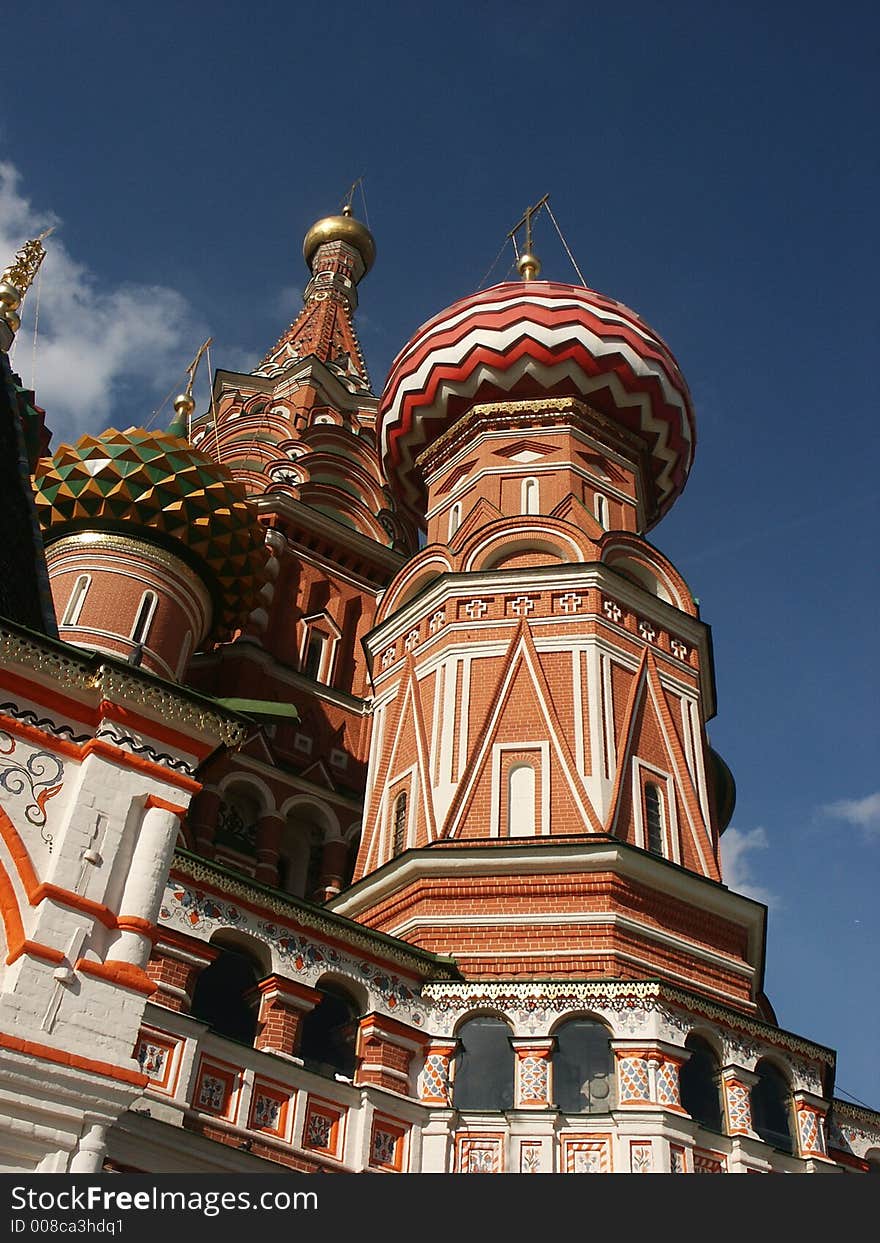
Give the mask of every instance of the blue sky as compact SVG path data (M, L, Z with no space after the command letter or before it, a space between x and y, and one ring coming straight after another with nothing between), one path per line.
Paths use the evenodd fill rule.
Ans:
M635 307L670 343L692 388L698 419L697 458L685 493L651 538L682 570L713 629L719 710L709 736L735 772L739 803L726 841L727 879L770 902L767 987L783 1025L838 1049L838 1087L879 1109L880 794L877 711L877 376L878 8L866 4L638 3L345 4L56 4L45 1L7 15L8 41L18 49L15 103L0 120L0 259L47 222L59 223L43 273L37 353L33 349L34 290L14 358L26 383L34 377L57 442L79 431L148 422L209 332L214 366L252 366L295 314L306 275L299 248L305 231L361 174L378 263L361 287L360 334L377 390L395 353L421 321L478 286L522 209L546 192L587 283ZM548 222L535 235L547 278L577 280Z

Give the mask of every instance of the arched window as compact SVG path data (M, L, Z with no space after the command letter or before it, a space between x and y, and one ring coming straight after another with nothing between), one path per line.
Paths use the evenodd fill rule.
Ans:
M258 798L248 790L241 788L226 789L218 814L215 835L215 841L218 846L225 847L247 857L252 857L256 849L257 823L262 809Z
M132 642L137 645L145 644L157 605L157 594L149 589L143 594L130 636Z
M599 524L603 529L607 529L608 523L608 502L604 495L597 493L595 496L595 515Z
M789 1085L783 1073L772 1063L761 1060L756 1067L757 1081L751 1089L752 1128L768 1144L789 1153L794 1151L791 1121L791 1103Z
M90 575L79 575L75 582L61 622L61 626L73 626L77 624L91 581Z
M316 986L322 1000L304 1016L300 1029L299 1053L308 1068L324 1074L338 1073L349 1078L353 1077L356 1066L356 1045L360 1008L348 992L333 981Z
M645 836L645 846L650 852L662 856L664 852L664 822L663 797L659 786L653 783L646 783L644 790Z
M511 767L508 777L508 836L513 837L534 836L536 831L535 795L536 791L535 771L532 765L525 763L518 763Z
M236 950L224 950L215 961L203 970L196 981L191 1006L192 1017L208 1024L212 1030L223 1036L247 1044L253 1043L257 1027L257 1004L249 995L262 975L258 964L246 953Z
M553 1055L553 1076L555 1103L560 1110L567 1113L607 1113L616 1106L616 1083L609 1031L600 1022L586 1019L572 1019L562 1024L556 1032L557 1045Z
M407 812L407 794L404 790L397 797L393 805L392 820L392 855L397 855L406 850L408 821Z
M278 860L278 887L295 896L314 900L321 876L325 836L325 826L315 818L316 813L304 805L292 812L282 832Z
M453 1088L453 1103L458 1110L499 1111L512 1109L514 1100L514 1053L510 1041L510 1029L503 1020L490 1017L477 1017L466 1022L460 1030Z
M451 507L449 519L449 538L451 539L461 524L462 516L462 507L461 502L455 502Z
M540 500L539 483L537 479L533 478L528 478L523 481L522 488L522 502L521 506L523 514L536 514L540 513Z
M717 1132L723 1131L722 1107L719 1086L719 1063L712 1048L705 1039L693 1034L688 1036L684 1046L690 1051L690 1056L680 1070L680 1087L682 1106L700 1125Z

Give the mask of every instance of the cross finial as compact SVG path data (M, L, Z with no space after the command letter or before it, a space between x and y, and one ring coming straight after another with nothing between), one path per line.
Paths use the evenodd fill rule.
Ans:
M548 201L550 194L545 194L538 202L527 208L523 216L513 227L507 235L516 245L516 235L520 229L525 229L525 244L523 252L518 257L517 267L524 281L535 279L541 271L541 263L532 251L532 228L533 220Z
M185 439L189 436L189 420L195 408L195 401L192 396L192 391L198 366L203 356L214 340L209 337L202 345L191 363L187 368L188 382L184 391L174 398L173 405L175 416L168 429L169 433Z
M352 184L344 198L342 210L343 215L347 216L351 216L353 212L353 200L356 189L363 183L363 176L359 176Z

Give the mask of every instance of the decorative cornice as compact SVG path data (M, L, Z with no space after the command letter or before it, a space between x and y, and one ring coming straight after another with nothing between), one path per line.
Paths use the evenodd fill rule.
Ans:
M839 1122L844 1121L866 1125L880 1132L880 1112L844 1101L835 1097L832 1102L832 1108L835 1119Z
M225 895L237 898L260 911L270 912L297 925L396 963L416 975L429 980L457 980L460 976L453 962L419 950L383 933L376 932L343 917L313 906L305 901L233 876L225 869L184 852L176 852L173 858L171 872L212 887Z
M221 711L212 709L206 704L197 704L160 685L151 686L109 665L100 665L93 684L103 698L115 702L123 699L135 701L140 708L175 726L210 734L218 738L220 742L229 747L240 745L248 734L248 727L244 722L232 719Z
M597 426L612 434L620 445L625 445L638 461L646 456L645 444L633 432L611 420L586 402L569 397L476 404L417 456L414 464L421 469L456 452L460 441L472 441L481 424L489 428L497 421L503 420L508 424L518 418L529 425L565 422L594 435Z
M421 993L437 1008L459 1008L443 1002L460 1000L462 1007L470 1008L482 1002L500 1009L528 1006L529 1000L563 998L570 1009L586 1002L612 1010L625 1010L637 1005L647 1009L663 1009L673 1007L690 1015L697 1014L712 1020L728 1031L748 1035L763 1042L813 1060L833 1065L835 1061L834 1051L776 1027L657 980L552 980L517 981L479 980L460 982L426 984Z
M209 700L165 683L145 672L127 671L100 658L80 652L66 644L29 634L4 622L0 627L0 667L18 666L40 679L49 679L55 688L97 696L98 701L123 702L182 730L207 734L230 748L241 744L247 735L249 725L232 714L212 705Z

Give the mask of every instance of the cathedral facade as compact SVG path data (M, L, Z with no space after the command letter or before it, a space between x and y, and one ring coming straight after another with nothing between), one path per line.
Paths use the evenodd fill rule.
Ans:
M711 634L684 579L647 536L683 491L695 452L696 419L687 385L668 345L628 307L589 288L544 281L531 253L520 256L520 279L467 295L423 325L399 353L377 398L354 327L360 283L376 259L372 234L347 210L316 223L303 243L310 276L299 315L252 373L215 372L209 409L197 417L189 383L168 430L109 429L50 452L40 410L5 359L38 253L25 251L0 281L4 526L19 533L5 553L0 631L0 1056L0 1170L28 1172L848 1173L880 1169L880 1115L834 1098L835 1052L779 1026L763 987L767 908L723 884L719 842L734 810L734 779L705 732L716 710Z

